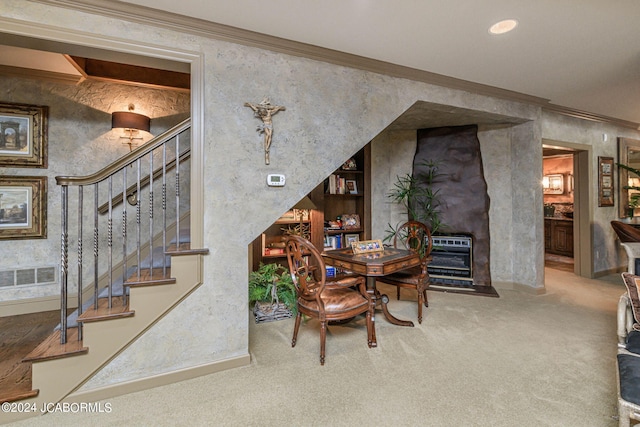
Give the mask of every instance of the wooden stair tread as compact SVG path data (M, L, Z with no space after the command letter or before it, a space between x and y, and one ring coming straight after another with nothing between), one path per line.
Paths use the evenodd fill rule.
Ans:
M38 395L38 390L32 390L32 383L31 362L22 362L23 358L30 353L49 336L60 319L60 311L55 309L50 311L3 317L0 317L0 332L2 337L0 347L0 403L17 401Z
M122 297L112 297L112 307L109 309L108 298L98 298L98 307L93 306L88 309L79 316L77 322L87 322L98 321L117 318L129 317L133 316L135 312L129 309L128 304L124 305Z
M38 395L38 390L32 390L31 362L21 362L13 366L7 371L1 373L0 380L0 403L17 401Z
M83 346L83 342L78 340L78 328L69 328L67 331L67 344L60 344L60 336L61 332L59 330L54 332L23 359L23 363L30 361L34 362L46 360L52 360L74 355L84 354L88 352L88 348Z
M192 249L190 242L186 242L178 245L174 244L170 245L165 252L168 255L174 256L189 255L193 255L198 254L205 255L209 253L209 249L205 248L197 249Z
M123 285L131 287L142 286L148 286L168 284L172 284L176 283L176 279L171 277L171 271L170 267L166 267L166 273L163 273L163 268L143 269L139 271L140 274L138 278L138 273L134 273Z
M3 392L0 396L0 404L7 402L13 402L30 398L35 397L39 394L39 390L31 390L29 385L29 390L3 390Z

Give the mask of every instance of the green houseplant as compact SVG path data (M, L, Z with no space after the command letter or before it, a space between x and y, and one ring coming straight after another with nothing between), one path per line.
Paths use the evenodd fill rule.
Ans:
M387 195L391 202L402 205L407 211L409 220L420 221L428 226L432 234L434 234L445 227L440 218L440 198L439 189L434 186L438 178L442 175L439 171L439 165L437 161L430 160L426 160L419 165L425 170L421 173L416 175L408 174L398 177L392 189ZM389 224L384 240L388 241L392 239L396 232L396 227Z
M630 195L629 198L627 213L630 218L634 216L634 209L638 208L640 204L640 187L636 186L626 185L622 187L627 190L635 190L636 192ZM624 169L640 178L640 170L620 163L616 163L617 167Z
M288 269L279 264L268 264L260 263L258 270L251 272L249 276L249 301L251 305L258 303L265 303L274 304L279 303L284 304L291 313L295 314L297 310L296 299L296 290Z

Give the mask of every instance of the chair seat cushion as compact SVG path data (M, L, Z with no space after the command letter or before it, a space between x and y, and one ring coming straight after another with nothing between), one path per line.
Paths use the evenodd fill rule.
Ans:
M350 288L343 288L339 287L335 288L330 288L326 287L322 293L321 297L327 314L337 314L354 310L360 308L365 312L368 305L368 300L358 292ZM317 302L314 300L306 300L302 298L298 298L298 305L306 309L316 312L319 310Z
M640 331L637 331L633 330L628 334L625 348L630 352L635 353L640 355Z
M638 323L640 318L640 299L638 287L640 278L640 276L627 273L622 273L623 280L627 289L627 292L631 303L632 311L635 323L634 325L634 329L639 330L640 326Z
M633 404L640 405L640 357L627 354L617 354L620 383L620 395L622 399Z
M420 282L422 272L421 267L414 267L412 268L396 272L380 278L382 282L399 282L416 285Z

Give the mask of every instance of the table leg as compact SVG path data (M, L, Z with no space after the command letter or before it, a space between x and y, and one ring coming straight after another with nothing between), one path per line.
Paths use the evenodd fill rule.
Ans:
M414 323L411 321L401 320L392 315L388 310L387 306L389 299L386 294L380 294L376 287L376 278L370 275L367 279L367 288L370 293L372 293L372 298L374 298L376 302L376 306L380 302L381 307L384 314L387 320L394 325L414 327Z

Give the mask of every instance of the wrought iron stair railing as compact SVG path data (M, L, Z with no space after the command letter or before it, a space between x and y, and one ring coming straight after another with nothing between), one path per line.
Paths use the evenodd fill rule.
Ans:
M189 238L181 235L181 218L189 209L190 198L189 185L190 169L190 119L187 119L94 174L80 177L57 176L56 181L61 188L61 253L60 280L61 284L60 333L60 344L67 343L68 316L68 300L70 291L77 290L78 317L89 303L98 308L98 299L104 294L108 308L112 308L115 301L123 305L127 304L126 282L130 277L152 280L167 276L168 262L166 254L168 233L176 233L172 240L178 246ZM85 259L85 242L92 242L93 246L89 260ZM77 254L70 253L70 242L77 241ZM73 326L78 328L77 339L82 341L82 323ZM148 272L143 264L143 259L148 259ZM89 285L87 295L82 289ZM75 263L77 268L70 268Z

